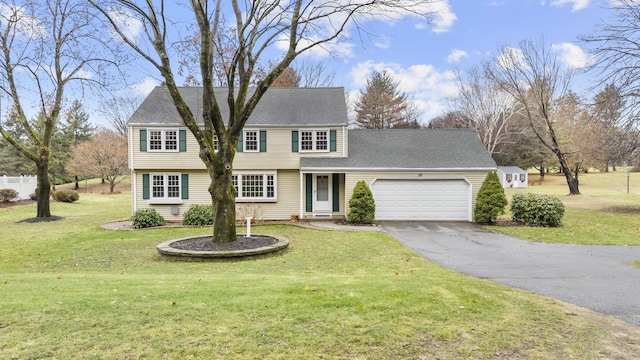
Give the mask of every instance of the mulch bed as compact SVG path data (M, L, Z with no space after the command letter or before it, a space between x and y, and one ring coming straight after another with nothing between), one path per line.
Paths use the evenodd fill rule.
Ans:
M35 203L36 203L36 201L28 199L24 200L17 200L5 202L0 202L0 208L6 208L15 206L28 205Z
M211 236L207 236L187 239L173 242L170 247L182 250L205 251L227 251L246 250L259 248L269 246L277 243L278 239L268 236L259 236L246 237L242 235L238 235L236 241L225 243L213 243L211 240Z

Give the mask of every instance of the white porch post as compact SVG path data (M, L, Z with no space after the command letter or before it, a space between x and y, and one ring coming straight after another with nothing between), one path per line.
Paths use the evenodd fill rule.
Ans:
M305 195L304 188L304 175L302 171L300 173L300 183L299 190L300 188L299 203L299 219L301 220L303 219L304 209L304 193Z

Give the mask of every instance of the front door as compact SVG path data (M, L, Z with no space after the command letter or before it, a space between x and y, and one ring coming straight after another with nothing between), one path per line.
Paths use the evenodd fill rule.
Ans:
M314 175L314 212L331 212L332 208L331 199L331 177L327 174L322 175Z

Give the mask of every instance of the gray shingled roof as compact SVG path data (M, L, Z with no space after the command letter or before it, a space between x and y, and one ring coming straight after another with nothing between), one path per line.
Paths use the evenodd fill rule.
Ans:
M524 173L522 174L526 173L526 171L516 166L499 166L498 169L499 170L503 171L505 173L519 173L517 174Z
M496 165L474 131L470 129L398 129L394 130L349 130L349 146L347 158L301 158L301 170L320 169L395 169L399 170L420 169L428 170L447 169L495 169Z
M264 126L293 125L301 126L310 125L337 126L346 126L348 122L344 91L344 88L270 88L266 92L249 118L247 124ZM181 124L181 120L176 110L166 87L158 85L147 97L129 120L129 125L174 125ZM202 119L202 87L181 87L180 91L189 107L197 119ZM226 100L227 88L215 88L215 95L225 120L228 119L229 112Z

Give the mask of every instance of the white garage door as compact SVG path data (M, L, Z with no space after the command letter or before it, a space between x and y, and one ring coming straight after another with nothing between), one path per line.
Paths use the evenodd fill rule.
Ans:
M469 220L471 203L470 184L463 180L385 180L376 180L371 187L376 207L376 220Z

